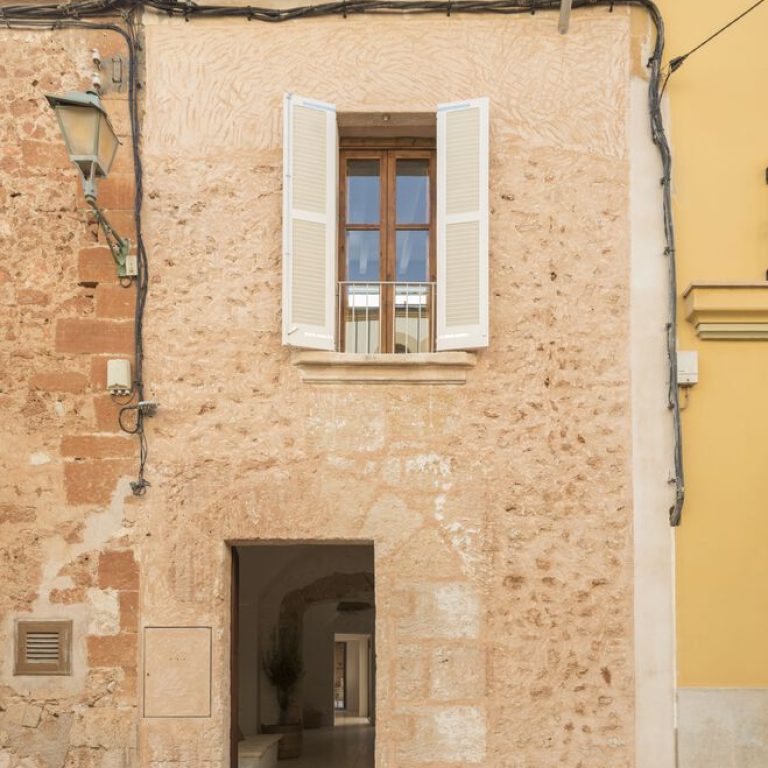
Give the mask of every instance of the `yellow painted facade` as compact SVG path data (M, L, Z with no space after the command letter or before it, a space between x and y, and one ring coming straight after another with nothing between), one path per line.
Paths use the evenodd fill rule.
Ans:
M676 532L677 673L679 687L768 687L768 555L765 550L768 539L768 344L760 337L768 298L768 185L768 102L763 91L768 75L768 50L765 45L768 4L760 7L690 57L668 82L669 120L673 150L674 206L677 234L679 349L699 352L699 383L681 394L687 495L682 525ZM668 59L685 53L750 5L712 0L666 0L660 4L666 22ZM713 321L718 332L735 338L707 338L698 322ZM716 283L718 287L695 287L685 301L682 295L691 283ZM709 308L710 315L692 313L693 298L699 308Z

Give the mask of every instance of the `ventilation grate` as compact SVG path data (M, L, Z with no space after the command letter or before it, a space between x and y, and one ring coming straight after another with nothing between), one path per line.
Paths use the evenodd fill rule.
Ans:
M61 652L60 643L61 636L59 632L28 632L26 635L25 650L25 660L29 663L54 663L58 661Z
M14 674L19 675L70 675L70 668L72 621L24 621L16 622L16 649Z

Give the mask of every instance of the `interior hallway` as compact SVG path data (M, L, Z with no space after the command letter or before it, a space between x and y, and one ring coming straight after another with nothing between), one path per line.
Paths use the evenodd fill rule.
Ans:
M305 730L303 736L303 753L301 758L280 761L280 765L290 768L374 768L374 742L375 728L368 724L345 724L344 726Z

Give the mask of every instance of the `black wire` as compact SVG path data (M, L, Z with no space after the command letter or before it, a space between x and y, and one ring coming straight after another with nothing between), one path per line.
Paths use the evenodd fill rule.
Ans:
M764 0L758 0L755 3L693 48L686 53L670 60L669 65L669 72L670 74L677 70L685 61L691 55L706 45L766 1Z
M8 6L0 9L0 19L9 27L16 22L39 22L35 27L92 26L116 31L123 36L128 44L131 63L129 85L136 195L134 211L137 235L138 277L135 325L137 398L142 401L144 396L142 327L147 288L148 264L141 231L142 171L140 156L140 129L136 93L134 13L142 8L149 8L188 20L195 17L234 17L271 22L344 14L390 14L479 13L518 14L533 13L537 10L559 10L560 0L439 0L349 0L288 8L261 8L249 6L196 5L175 0L87 0L66 5ZM665 40L664 21L654 0L573 0L572 8L607 6L639 7L646 10L652 19L656 33L654 51L648 62L650 71L648 97L652 139L659 152L662 168L662 206L666 247L664 254L668 258L669 320L667 327L667 349L669 376L668 405L673 414L675 485L675 500L670 510L670 522L674 527L680 524L685 495L679 396L677 381L677 288L675 252L675 234L671 200L671 153L664 126L661 108L661 95L673 69L671 65L661 88L661 65ZM135 493L142 494L148 484L143 475L147 452L142 410L138 407L136 429L140 443L140 466L138 480L132 484ZM72 18L113 16L120 13L127 19L129 33L114 25L92 25ZM763 2L760 1L684 56L683 60Z

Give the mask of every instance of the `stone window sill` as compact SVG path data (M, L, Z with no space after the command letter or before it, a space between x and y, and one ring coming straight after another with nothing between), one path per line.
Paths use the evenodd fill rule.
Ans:
M702 339L768 340L768 282L750 283L734 283L693 283L683 292L686 319L694 325L698 337Z
M384 383L421 384L448 384L458 385L466 383L467 371L476 365L476 357L474 353L459 351L410 354L357 354L303 350L292 352L291 363L298 368L303 382L328 384L341 383L380 384Z

